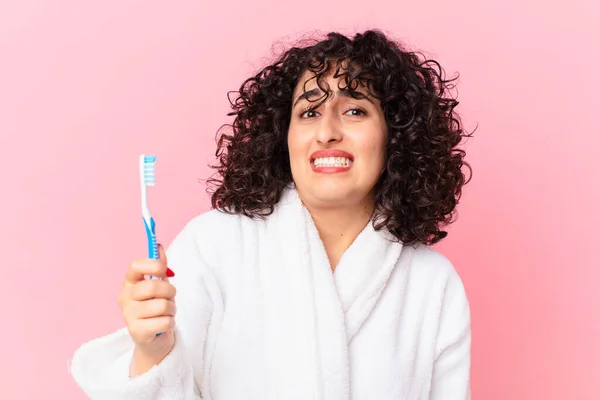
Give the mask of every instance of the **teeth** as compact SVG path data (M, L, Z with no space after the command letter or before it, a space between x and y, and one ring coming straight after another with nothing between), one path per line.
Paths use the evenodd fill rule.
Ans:
M344 157L326 157L324 158L319 158L315 159L313 163L317 167L346 167L351 165L352 161Z

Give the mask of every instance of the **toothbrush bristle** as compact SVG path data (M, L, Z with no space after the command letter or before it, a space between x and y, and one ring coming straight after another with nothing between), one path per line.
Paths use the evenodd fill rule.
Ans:
M155 185L156 181L155 180L155 166L156 156L144 156L144 169L143 173L144 177L144 181L146 185L151 186Z

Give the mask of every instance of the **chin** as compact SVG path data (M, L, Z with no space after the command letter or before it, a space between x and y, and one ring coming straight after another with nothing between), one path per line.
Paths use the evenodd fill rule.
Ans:
M331 193L327 194L323 193L311 193L311 198L320 203L324 205L340 205L348 203L349 197L343 194L338 192L339 193Z
M361 196L361 191L356 188L352 188L342 184L331 182L324 182L316 183L312 182L307 184L302 191L307 202L313 203L316 206L322 206L333 207L346 205L361 201L364 196Z

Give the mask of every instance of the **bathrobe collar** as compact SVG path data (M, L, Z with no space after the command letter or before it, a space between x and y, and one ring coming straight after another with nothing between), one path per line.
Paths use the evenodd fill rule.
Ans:
M349 399L349 375L348 346L374 308L400 256L402 245L393 239L392 235L386 231L376 231L370 221L343 255L334 272L332 272L324 247L310 213L303 203L294 187L288 187L275 211L282 232L286 232L287 240L283 241L285 247L286 261L298 276L299 289L310 294L310 303L305 306L315 308L315 312L306 315L316 315L315 320L307 322L307 333L317 338L316 349L322 371L322 378L319 391L325 398Z

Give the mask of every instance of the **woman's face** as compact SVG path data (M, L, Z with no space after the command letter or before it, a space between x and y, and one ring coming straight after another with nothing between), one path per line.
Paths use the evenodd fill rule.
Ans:
M354 99L345 91L338 89L338 80L330 76L326 79L328 86L333 92L327 100L314 109L319 102L309 102L324 95L310 73L305 73L294 90L288 140L291 170L296 187L303 201L310 206L321 207L337 207L371 203L374 189L384 167L387 130L383 113L378 101L374 98ZM367 89L359 87L357 91L367 95ZM303 84L308 80L305 88Z

